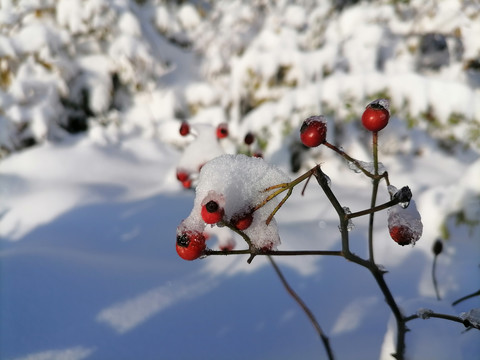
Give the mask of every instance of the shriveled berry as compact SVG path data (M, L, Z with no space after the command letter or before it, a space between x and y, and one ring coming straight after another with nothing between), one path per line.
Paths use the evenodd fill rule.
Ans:
M190 127L188 123L184 121L181 124L179 131L180 135L185 136L189 134L190 132Z
M178 254L182 259L191 261L197 259L202 255L206 248L205 239L201 233L188 231L177 235L176 242L176 250Z
M206 224L215 224L219 222L223 218L224 212L223 208L221 208L217 202L213 200L209 200L206 204L202 206L201 213L201 215Z
M254 142L255 138L254 134L250 132L249 132L245 135L244 142L246 145L250 145Z
M368 130L373 132L377 132L381 130L387 126L390 116L388 108L388 101L385 99L378 99L369 104L366 108L361 118L363 126Z
M303 123L300 130L300 138L303 144L308 147L316 147L325 142L326 138L327 128L325 118L324 116L313 116L306 119Z
M217 128L216 132L217 138L221 139L226 137L229 135L228 126L226 123L222 123L218 125Z

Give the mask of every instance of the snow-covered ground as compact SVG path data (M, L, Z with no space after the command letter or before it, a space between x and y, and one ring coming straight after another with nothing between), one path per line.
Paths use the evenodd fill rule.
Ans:
M181 112L191 124L229 122L231 137L221 141L227 152L234 152L248 130L266 141L264 157L294 178L290 170L290 153L303 117L324 112L328 119L328 139L362 161L370 161L368 134L357 125L366 97L380 92L392 99L392 119L380 137L380 157L394 186L410 186L424 225L423 236L414 247L400 247L389 238L386 211L375 216L375 259L389 271L385 279L406 315L425 308L455 316L480 306L479 296L452 307L451 302L478 289L480 281L480 161L477 132L480 115L480 91L474 75L463 66L479 54L478 8L455 0L427 3L412 1L411 8L417 11L413 22L402 7L363 3L332 13L328 6L306 2L304 8L281 2L271 8L256 7L240 1L225 2L209 10L210 22L188 4L178 9L152 0L143 6L131 1L75 1L60 1L53 21L46 21L52 1L45 1L39 16L27 16L34 3L2 1L1 16L11 34L0 33L0 64L4 70L19 60L20 68L12 72L11 86L0 92L0 145L11 153L0 161L0 358L9 360L80 359L299 359L326 358L325 352L307 317L288 296L267 260L259 256L247 265L247 256L211 257L190 262L182 261L175 252L176 226L190 214L196 195L179 184L175 175L184 148L193 138L178 135ZM391 313L369 272L338 257L284 257L276 259L288 280L318 318L338 359L388 359L392 349ZM311 181L302 197L298 188L276 216L281 242L278 249L340 249L340 236L336 215L315 181ZM475 359L480 352L480 333L476 330L466 331L462 325L438 319L418 320L408 322L407 353L411 359ZM336 154L322 147L301 155L303 170L318 162L332 181L331 186L342 204L357 212L370 204L370 180L351 170ZM60 112L58 94L68 90L78 95L82 86L94 92L88 132L67 136L57 122ZM464 46L460 58L453 50L438 71L422 70L418 54L408 50L418 45L419 33L443 30L450 48L454 50L458 26ZM367 220L359 217L351 233L352 250L365 257ZM438 257L437 272L441 301L437 301L431 277L433 241L444 236L444 252ZM114 68L125 87L109 100L113 85L103 76ZM110 51L104 54L90 37L107 28L113 33L104 39ZM15 145L31 136L39 145L14 153ZM195 38L196 52L171 45ZM36 45L26 40L35 29L43 29ZM381 183L378 202L387 200L389 194ZM133 45L137 46L134 58L125 55ZM13 129L20 123L26 130L18 135ZM212 238L207 245L215 249L217 240ZM116 5L103 12L101 4ZM79 47L63 52L65 44ZM108 103L122 103L112 111ZM22 27L13 26L20 15ZM245 102L253 109L245 113Z

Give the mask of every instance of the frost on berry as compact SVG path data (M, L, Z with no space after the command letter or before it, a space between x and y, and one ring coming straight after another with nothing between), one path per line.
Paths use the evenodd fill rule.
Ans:
M300 138L303 144L308 147L316 147L325 142L327 130L326 119L323 115L318 116L312 116L306 119L303 123L300 129Z
M185 227L202 227L202 231L205 225L201 216L201 209L208 199L215 197L221 198L224 212L224 221L231 222L240 215L247 214L257 205L263 202L273 191L265 191L269 186L291 181L281 170L274 166L270 165L260 158L249 157L244 155L222 155L206 163L202 168L198 181L193 209L188 218L184 220L180 226ZM254 212L251 224L243 231L251 240L253 245L259 249L275 249L280 243L277 227L274 219L267 225L266 220L278 204L282 197L271 200Z
M388 99L380 98L382 99L377 99L368 104L367 107L380 108L382 108L388 111L390 110L390 104Z
M421 217L418 211L414 200L411 200L409 205L407 208L403 208L400 204L395 205L388 209L388 227L391 237L401 246L410 244L414 245L421 237L423 230L423 225L421 221Z

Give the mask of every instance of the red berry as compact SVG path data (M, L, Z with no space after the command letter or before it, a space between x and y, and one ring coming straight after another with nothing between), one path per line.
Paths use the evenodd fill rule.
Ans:
M211 200L204 205L203 204L201 211L201 215L204 221L208 224L214 224L218 223L223 217L224 213L223 207L222 209L217 202L213 200Z
M242 231L247 229L251 224L253 220L253 216L252 213L248 213L237 217L232 218L232 225L237 229Z
M181 124L179 131L180 135L185 136L189 134L190 132L190 127L188 123L184 121Z
M408 245L415 242L416 241L416 237L415 236L409 227L398 225L400 226L395 226L390 228L389 230L391 238L401 246Z
M300 137L303 144L308 147L316 147L325 142L326 138L327 128L326 123L323 116L313 116L306 119L303 123L300 130Z
M259 152L256 152L252 154L253 157L258 158L263 158L263 154Z
M244 142L246 145L250 145L254 142L255 138L254 134L250 132L249 132L245 135Z
M217 128L216 132L217 138L221 139L226 137L229 135L228 126L226 123L222 123L218 125Z
M183 183L189 179L189 174L187 172L183 171L177 171L176 176L179 181Z
M200 257L203 253L206 248L205 237L201 233L188 231L181 234L178 234L176 240L176 250L178 254L182 259L191 261L196 259Z
M184 181L183 180L182 184L185 189L190 189L192 185L192 181L189 179L188 179Z
M363 126L368 130L373 132L377 132L381 130L387 126L390 116L388 108L388 101L384 99L379 99L369 104L366 108L361 118Z

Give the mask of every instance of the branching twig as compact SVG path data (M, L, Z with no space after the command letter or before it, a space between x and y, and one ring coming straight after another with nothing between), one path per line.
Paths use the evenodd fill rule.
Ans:
M396 320L397 328L397 332L396 353L392 355L398 360L404 359L405 345L405 336L407 329L405 324L404 317L384 279L384 271L379 268L375 263L365 260L352 253L349 248L348 221L349 221L348 216L336 197L331 190L328 184L327 177L318 165L314 174L319 184L339 216L340 225L342 240L342 250L344 257L348 260L356 263L366 268L371 272L384 296L386 301L392 312Z

